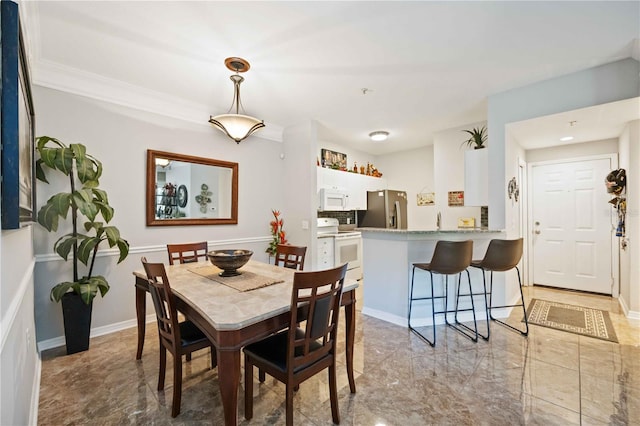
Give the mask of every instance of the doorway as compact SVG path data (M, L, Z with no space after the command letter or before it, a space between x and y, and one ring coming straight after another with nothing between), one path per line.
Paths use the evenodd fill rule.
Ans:
M531 237L531 263L533 284L612 295L614 290L612 251L612 209L609 203L610 196L606 191L603 180L617 161L613 155L603 156L536 163L530 165L531 187L530 221Z

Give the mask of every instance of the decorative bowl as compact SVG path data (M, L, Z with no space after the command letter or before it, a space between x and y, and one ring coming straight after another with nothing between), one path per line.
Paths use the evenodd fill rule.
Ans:
M207 256L212 264L224 271L218 274L220 277L228 277L242 275L237 270L246 264L254 252L249 250L239 249L229 249L227 250L215 250L207 253Z

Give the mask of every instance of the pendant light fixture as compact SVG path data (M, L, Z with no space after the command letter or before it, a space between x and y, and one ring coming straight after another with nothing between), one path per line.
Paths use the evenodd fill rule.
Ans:
M244 114L240 97L240 84L245 80L239 73L248 71L250 67L249 63L244 59L235 57L225 58L225 64L228 69L236 73L229 78L233 81L234 87L234 96L231 108L228 113L215 116L211 116L209 122L222 131L229 137L238 143L259 129L266 126L262 120L240 113L240 108ZM235 106L235 113L232 112Z

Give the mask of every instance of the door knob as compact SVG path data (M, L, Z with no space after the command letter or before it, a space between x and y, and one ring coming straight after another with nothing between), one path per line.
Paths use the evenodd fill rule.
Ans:
M539 220L538 222L537 220L535 223L536 226L539 226L540 224Z
M542 233L538 230L535 230L534 232L535 234L539 234Z

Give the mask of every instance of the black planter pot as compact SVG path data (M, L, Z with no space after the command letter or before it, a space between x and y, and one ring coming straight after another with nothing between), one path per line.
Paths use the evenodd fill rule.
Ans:
M72 354L88 350L90 333L92 310L92 303L88 305L83 302L80 296L74 293L66 293L61 300L62 304L67 354Z

